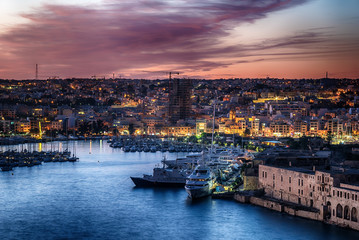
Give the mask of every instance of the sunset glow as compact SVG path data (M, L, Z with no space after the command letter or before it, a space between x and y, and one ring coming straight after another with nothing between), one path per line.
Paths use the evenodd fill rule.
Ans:
M18 0L0 4L0 79L33 79L35 75L35 65L39 63L39 78L44 79L52 76L69 77L89 77L93 75L112 76L112 75L133 78L165 78L166 76L156 72L175 70L181 73L182 77L211 79L218 78L261 78L266 77L291 78L322 78L328 70L330 77L341 78L359 78L359 32L357 28L359 21L359 2L355 0L273 0L257 1L253 0L237 1L232 0L190 1L185 0L167 1L129 1L101 0L55 1L35 0L23 1Z

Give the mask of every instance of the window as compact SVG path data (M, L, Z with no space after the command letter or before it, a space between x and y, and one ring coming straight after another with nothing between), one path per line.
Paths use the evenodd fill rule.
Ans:
M273 180L275 180L275 174L273 174Z
M303 186L303 178L301 181L301 186Z
M289 187L289 192L291 192L291 187Z
M283 182L283 176L281 174L281 182Z
M342 191L340 191L340 197L342 197Z
M300 189L298 189L298 193L300 196Z
M289 183L291 183L291 177L289 177Z
M333 196L335 196L335 190L333 190Z
M301 194L303 195L303 190L301 190Z
M300 186L300 179L298 179L298 186Z
M264 179L264 171L262 171L262 176Z
M265 178L267 178L267 172L265 172Z

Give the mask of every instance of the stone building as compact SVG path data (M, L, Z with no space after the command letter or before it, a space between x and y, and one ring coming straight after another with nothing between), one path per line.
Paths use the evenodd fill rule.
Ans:
M333 224L359 230L358 216L359 202L359 186L355 184L359 182L359 170L349 170L341 169L329 170L321 170L309 169L294 167L282 167L263 165L259 165L259 188L263 188L265 192L265 196L275 199L304 206L319 212L320 216L318 220L324 221Z

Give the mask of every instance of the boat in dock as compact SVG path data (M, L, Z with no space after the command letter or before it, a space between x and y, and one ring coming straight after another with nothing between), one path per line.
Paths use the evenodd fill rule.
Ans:
M186 182L185 189L188 194L189 198L194 199L196 199L204 197L211 195L215 187L216 176L210 167L204 164L199 164L192 173L187 179Z
M14 168L13 167L9 165L6 165L1 167L1 171L10 171Z
M134 184L138 187L184 187L186 182L187 177L191 174L191 170L186 169L179 166L171 167L171 168L166 165L166 159L164 158L163 162L163 167L157 167L153 169L153 175L144 174L143 177L130 177Z

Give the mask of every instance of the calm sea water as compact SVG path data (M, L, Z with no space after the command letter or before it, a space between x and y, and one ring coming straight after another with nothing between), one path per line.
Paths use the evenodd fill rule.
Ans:
M193 202L188 199L184 189L151 189L135 188L129 176L140 176L144 173L151 173L153 168L162 159L163 153L125 153L118 149L111 149L105 141L81 141L75 143L80 161L75 163L46 163L30 168L15 168L13 172L0 172L0 239L7 239L267 239L359 239L359 233L313 221L292 217L255 206L239 204L233 201L205 199ZM66 144L57 143L52 146L66 148ZM174 159L178 154L167 154L168 159ZM42 149L49 150L50 145L42 145ZM34 145L33 149L39 148Z

